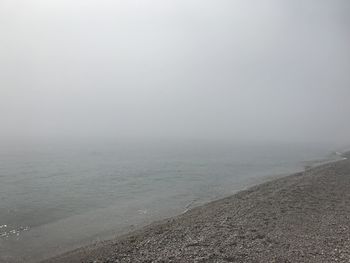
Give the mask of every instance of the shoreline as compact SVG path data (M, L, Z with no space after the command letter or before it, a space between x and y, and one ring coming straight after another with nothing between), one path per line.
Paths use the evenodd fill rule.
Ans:
M336 262L350 262L350 185L350 159L344 159L314 167L301 172L269 181L238 192L234 195L193 208L184 213L169 219L162 220L114 239L85 247L42 261L43 263L74 262ZM349 153L345 153L343 157L349 157Z

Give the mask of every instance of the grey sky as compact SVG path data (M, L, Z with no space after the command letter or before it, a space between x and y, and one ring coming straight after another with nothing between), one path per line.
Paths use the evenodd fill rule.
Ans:
M0 138L17 137L141 137L268 140L329 140L350 141L350 1L324 0L240 0L123 0L0 0Z

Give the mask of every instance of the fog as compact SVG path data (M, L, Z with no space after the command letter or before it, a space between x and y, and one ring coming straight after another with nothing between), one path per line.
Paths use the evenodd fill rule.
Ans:
M0 0L0 139L19 138L163 138L265 141L317 141L345 143L350 142L350 0L288 0L239 0L123 0Z

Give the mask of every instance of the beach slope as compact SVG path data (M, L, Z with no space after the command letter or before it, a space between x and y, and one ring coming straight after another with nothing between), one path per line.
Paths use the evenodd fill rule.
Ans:
M93 246L86 247L45 261L45 263L74 262L227 262L350 262L350 160L341 161L327 164L310 169L304 172L292 175L256 186L226 198L193 209L177 217L153 224L122 237Z

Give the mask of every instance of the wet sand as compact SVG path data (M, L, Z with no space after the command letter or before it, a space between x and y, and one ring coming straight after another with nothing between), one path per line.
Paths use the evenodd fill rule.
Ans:
M79 249L45 261L45 263L100 262L234 262L350 262L350 159L326 164L292 175L265 183L240 192L234 195L193 209L176 217L158 222L121 237Z

